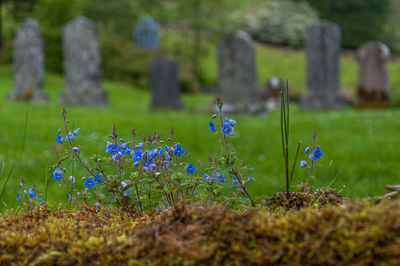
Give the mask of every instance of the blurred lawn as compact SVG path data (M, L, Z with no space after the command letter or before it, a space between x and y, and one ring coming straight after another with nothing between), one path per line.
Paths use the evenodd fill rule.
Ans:
M292 156L297 144L297 140L302 140L307 145L311 144L311 133L315 130L318 134L318 141L325 154L320 161L322 166L315 174L320 180L331 159L335 162L328 174L328 182L343 166L343 171L333 187L346 185L345 196L363 197L369 194L379 195L385 192L384 185L400 183L400 172L397 168L400 157L399 148L400 110L366 111L347 110L338 112L317 113L300 111L294 106L291 113L291 140ZM102 109L71 106L67 108L69 118L76 128L81 128L78 139L84 159L91 153L104 153L106 141L114 123L118 126L119 136L129 138L131 125L136 128L138 136L158 132L164 140L169 136L170 128L174 126L176 139L192 153L192 161L202 160L206 162L208 153L216 157L221 149L208 129L208 123L212 114L208 109L213 97L209 95L184 95L186 110L181 112L167 111L149 112L150 99L147 92L137 91L128 84L105 81L103 85L110 93L110 108ZM62 146L55 142L57 130L62 127L61 106L58 102L58 95L64 86L63 77L50 74L46 76L45 89L52 99L47 105L35 105L5 101L6 95L12 88L12 69L8 66L0 66L0 161L6 161L6 174L17 161L22 139L26 112L28 112L28 121L27 140L21 163L17 166L7 187L4 201L10 206L15 206L16 202L15 198L20 176L24 176L30 185L34 180L38 186L38 192L43 192L46 168L55 162L55 153L62 150ZM238 123L232 140L238 155L246 159L247 164L255 168L252 174L258 180L250 189L251 193L270 195L281 189L274 184L283 184L283 164L280 139L280 111L273 111L266 117L233 116ZM60 190L51 178L49 190L49 202L64 202L67 197L65 192ZM298 168L295 174L297 180L305 180L306 170ZM286 58L278 61L272 61L271 65L287 65ZM301 81L299 77L290 80L291 84ZM0 182L0 187L4 182L4 177ZM299 62L299 73L302 68ZM294 54L298 59L301 55Z

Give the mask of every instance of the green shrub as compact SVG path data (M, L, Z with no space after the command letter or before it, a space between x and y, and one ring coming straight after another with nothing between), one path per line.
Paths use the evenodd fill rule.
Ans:
M315 10L314 10L305 2L295 2L284 0L286 1L274 1L270 2L253 17L249 18L247 25L248 31L252 34L254 38L260 41L276 45L287 45L293 47L298 47L303 45L306 29L318 20L318 16Z
M314 8L318 11L321 18L329 20L336 23L341 27L342 33L342 45L345 47L356 48L364 42L372 40L379 40L384 32L386 24L386 20L389 14L390 8L390 0L348 0L344 1L332 0L307 0L311 5Z

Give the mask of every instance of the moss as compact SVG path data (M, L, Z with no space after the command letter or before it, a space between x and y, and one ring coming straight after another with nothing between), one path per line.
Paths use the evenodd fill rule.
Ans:
M103 210L95 214L83 213L79 215L75 211L61 210L54 212L44 208L27 213L8 212L0 218L0 264L92 264L120 264L124 265L159 264L179 265L186 264L206 265L271 264L343 265L356 264L397 264L400 260L400 200L383 202L377 205L345 201L340 206L310 207L297 210L274 212L262 210L235 211L223 206L186 205L182 204L164 211L159 215L150 214L145 217L139 217L114 210L109 211Z

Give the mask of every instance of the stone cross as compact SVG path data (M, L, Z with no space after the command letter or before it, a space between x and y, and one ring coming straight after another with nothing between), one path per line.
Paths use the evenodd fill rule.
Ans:
M182 109L185 108L181 99L181 89L179 84L178 73L178 69L176 61L170 58L166 57L162 57L154 60L150 65L150 85L152 97L151 109L163 108Z
M360 47L357 53L357 59L359 63L359 76L357 92L357 100L356 107L388 107L390 102L390 88L388 71L387 67L387 63L390 57L390 50L386 45L380 42L368 42Z
M303 109L325 110L340 109L346 106L346 96L340 92L340 51L341 31L338 25L327 21L320 21L319 23L308 28L306 36L306 48L307 70L307 92L302 98L301 104Z
M13 91L8 96L8 100L19 100L39 103L48 102L48 96L43 91L43 82L45 71L44 62L45 64L44 43L42 33L38 24L33 18L27 18L19 29L14 40L14 55L13 59L14 77Z
M101 75L100 68L101 60L99 48L97 25L92 21L84 17L78 17L67 24L63 30L64 69L64 73L66 80L66 89L61 93L60 98L61 103L75 105L84 105L100 107L104 107L108 105L108 94L100 85Z
M254 113L260 113L265 112L265 106L258 101L258 84L254 45L251 37L245 31L239 31L235 33L227 35L219 44L217 57L219 69L219 84L220 96L224 101L224 113L239 113L243 112Z
M135 47L143 49L153 50L157 50L158 49L160 45L159 28L159 24L155 21L149 16L143 16L142 18L135 28L133 36L134 36L134 41Z

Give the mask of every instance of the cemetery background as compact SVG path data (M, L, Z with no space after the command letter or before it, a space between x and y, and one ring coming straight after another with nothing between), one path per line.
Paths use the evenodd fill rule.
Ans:
M103 79L102 86L109 92L109 109L96 109L85 107L68 107L69 116L74 125L81 128L80 143L84 155L104 152L107 137L115 122L121 135L129 137L131 125L135 127L139 133L148 135L157 132L166 137L173 125L178 140L192 152L193 161L206 160L207 154L218 155L219 151L207 129L211 113L205 110L213 99L213 95L201 93L197 80L209 87L215 86L217 82L216 46L219 34L203 34L199 58L193 57L197 42L183 36L196 37L196 22L189 22L189 29L180 25L170 25L161 31L162 51L147 54L132 48L132 28L142 14L119 16L129 22L108 23L103 20L100 29ZM54 154L62 148L55 143L55 134L62 125L58 98L65 85L63 76L59 74L62 70L62 59L61 46L54 45L60 37L61 26L91 6L81 7L79 1L74 1L74 6L63 1L39 1L41 8L52 7L39 14L47 45L57 47L51 53L59 54L60 58L46 54L45 92L51 97L47 105L33 105L5 100L12 87L12 69L10 62L11 33L20 25L21 18L16 19L13 25L4 20L4 29L10 36L4 39L0 70L0 136L1 144L0 161L6 161L6 170L18 163L3 200L11 206L15 206L15 192L18 187L18 177L22 175L30 182L36 181L39 191L44 189L45 172L48 165L55 161ZM316 129L320 143L327 155L323 164L327 166L331 158L335 163L331 170L332 175L344 167L335 187L347 186L343 195L361 197L385 193L384 185L398 182L400 175L396 168L399 157L397 150L400 141L396 136L400 126L396 119L400 113L396 107L400 89L400 64L395 61L389 63L389 70L393 109L355 111L351 109L326 113L305 112L294 107L292 114L292 148L298 139L311 145L311 132ZM234 117L240 125L233 140L239 156L244 158L253 169L259 186L250 187L250 191L259 194L271 194L277 190L276 184L281 184L283 177L282 169L283 163L280 156L279 113L271 110L268 117L253 117L238 115ZM179 113L171 110L151 112L149 108L151 100L148 81L144 78L148 73L147 64L159 53L169 53L179 61L182 87L186 92L198 92L183 95L185 109ZM289 79L291 92L297 96L305 92L305 56L302 49L257 44L256 56L259 88L270 77L277 76ZM357 84L357 63L350 54L341 57L341 90L354 97ZM253 6L244 6L237 2L232 6L220 1L229 12L236 9L251 13L261 1L249 1ZM50 184L49 201L56 202L65 201L68 196L59 193L56 185ZM21 162L17 161L22 138L26 112L28 113L28 126L26 142ZM141 8L162 21L172 22L172 18L165 18L146 4L136 1ZM1 10L11 17L12 1ZM114 8L125 11L126 1L114 2L120 5ZM224 31L230 31L237 24L224 25ZM302 178L307 174L297 169L296 177ZM64 11L60 19L55 19L58 13L53 10ZM129 31L120 27L118 23L129 25ZM21 16L37 14L27 8L27 14ZM188 18L175 18L186 23ZM103 13L98 9L98 18ZM181 16L188 16L188 11ZM57 28L60 32L52 32ZM0 180L1 186L5 180Z

